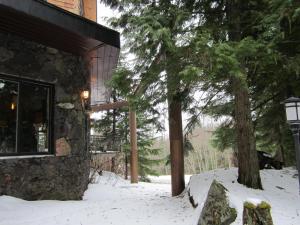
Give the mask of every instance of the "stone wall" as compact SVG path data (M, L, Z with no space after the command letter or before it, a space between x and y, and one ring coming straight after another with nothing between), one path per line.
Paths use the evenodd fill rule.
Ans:
M88 69L87 65L82 58L41 45L10 34L0 33L0 73L10 75L18 76L35 80L51 83L55 85L54 135L54 144L59 140L65 140L71 150L68 156L51 156L24 158L0 157L0 195L10 195L29 200L40 199L81 199L88 183L89 169L89 155L87 149L87 144L88 126L87 117L82 106L80 94L82 90L89 90L89 82Z

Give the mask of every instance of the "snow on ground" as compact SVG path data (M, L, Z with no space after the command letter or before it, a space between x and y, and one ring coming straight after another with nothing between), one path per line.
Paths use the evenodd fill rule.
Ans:
M221 169L203 173L198 175L192 176L188 187L195 200L199 205L196 209L192 208L187 195L174 198L170 197L170 176L165 176L157 178L151 177L153 183L141 183L133 185L119 177L109 172L104 172L103 176L98 176L95 181L95 184L90 184L86 192L82 201L27 201L7 196L0 196L0 225L97 225L159 225L196 225L210 185L213 179L215 179L222 183L229 191L229 197L232 205L238 209L238 216L237 221L233 224L241 224L243 201L247 199L264 200L270 203L272 207L272 214L275 225L300 225L300 198L298 192L298 186L297 177L293 177L296 171L289 169L285 169L280 171L270 170L261 171L262 180L265 190L263 191L248 189L236 182L237 173L237 169L233 168L231 169ZM186 182L190 179L186 176Z
M281 170L261 170L261 177L264 190L255 190L247 188L244 186L237 183L237 168L232 168L230 169L220 169L192 176L189 184L190 192L196 203L200 203L199 212L199 214L203 206L208 190L213 179L215 179L224 185L228 189L228 193L231 205L237 209L238 213L237 219L233 224L238 225L242 224L242 220L243 202L247 200L256 201L265 201L271 204L271 212L274 224L277 225L300 225L300 201L298 185L298 177L295 175L297 171L288 168Z
M88 189L85 193L83 201L27 201L7 196L0 196L0 224L5 225L86 225L133 225L137 224L142 225L154 225L193 224L193 209L186 198L179 197L175 198L171 198L170 189L170 184L163 184L141 183L133 185L119 177L109 172L104 172L103 176L96 177L96 184L90 184Z

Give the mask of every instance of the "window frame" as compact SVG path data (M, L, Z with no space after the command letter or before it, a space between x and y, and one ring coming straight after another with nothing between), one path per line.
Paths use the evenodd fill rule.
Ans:
M54 138L54 109L55 89L54 84L49 83L26 78L19 76L8 75L0 73L0 79L5 80L19 84L18 85L17 109L18 110L19 110L19 102L20 85L25 83L33 86L37 86L44 87L48 89L48 105L47 103L48 111L48 151L46 152L18 152L19 148L18 146L19 144L19 138L18 138L20 130L19 125L20 121L19 120L19 111L18 111L17 110L16 125L16 144L15 148L16 152L14 153L0 153L0 157L5 156L28 156L33 155L31 156L42 155L54 155L55 153Z

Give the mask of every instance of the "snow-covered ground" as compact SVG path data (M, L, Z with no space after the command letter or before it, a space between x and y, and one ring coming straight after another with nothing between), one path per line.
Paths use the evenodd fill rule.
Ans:
M0 197L0 224L3 225L84 225L132 225L138 224L145 225L193 224L193 216L194 211L186 200L181 197L173 198L170 197L170 184L163 184L141 183L133 185L119 177L109 172L104 172L102 176L97 177L96 184L90 184L88 189L85 193L83 201L26 201L7 196Z
M246 200L255 199L256 201L261 200L265 201L271 204L271 212L274 224L277 225L300 225L300 199L298 185L298 178L296 175L296 171L291 169L275 170L261 170L261 177L264 190L255 190L247 188L244 186L237 183L237 168L233 168L229 169L220 169L193 176L191 178L189 186L191 195L193 195L195 202L200 204L198 211L199 215L202 208L210 185L213 179L215 179L224 185L229 191L228 195L232 206L236 208L238 212L238 216L233 225L242 225L242 220L243 202Z
M221 169L204 173L191 177L191 181L188 187L195 200L199 205L195 210L189 202L187 194L184 196L174 198L170 197L170 177L166 176L158 178L152 178L154 183L141 183L133 185L119 177L111 173L106 172L101 176L97 177L95 184L90 184L86 192L82 201L27 201L7 196L0 196L0 225L97 225L133 225L137 224L142 225L171 225L175 224L179 225L196 225L210 185L213 179L220 181L229 191L229 196L232 205L236 207L239 214L235 224L241 224L242 206L244 200L251 198L265 200L272 204L272 214L275 225L300 225L300 198L298 192L298 187L297 178L293 177L296 171L287 169L279 171L267 170L261 172L263 182L265 190L261 191L249 189L237 184L236 179L237 169Z

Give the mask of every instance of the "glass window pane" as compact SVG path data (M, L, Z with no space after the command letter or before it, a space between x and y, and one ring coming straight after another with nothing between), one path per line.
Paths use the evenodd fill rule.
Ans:
M297 120L297 118L296 107L288 107L286 108L286 112L287 120L290 121Z
M18 85L17 83L0 79L0 153L16 153L16 133L17 109L18 89Z
M18 124L19 128L18 147L18 151L24 153L44 152L48 152L48 120L49 122L48 114L48 98L49 92L47 87L26 83L21 83L20 86L19 109L19 114L18 116L19 120Z

